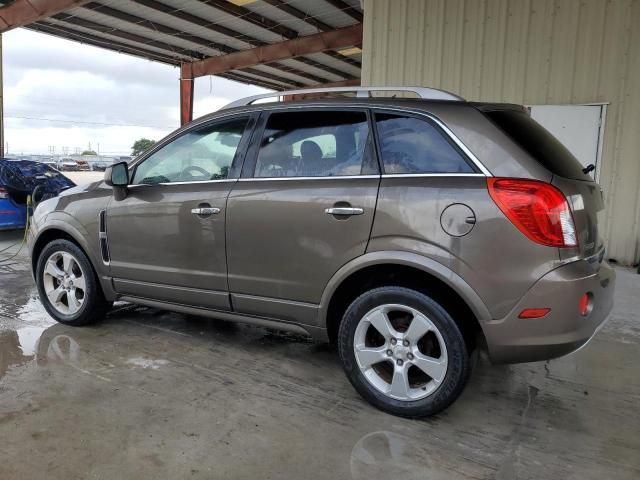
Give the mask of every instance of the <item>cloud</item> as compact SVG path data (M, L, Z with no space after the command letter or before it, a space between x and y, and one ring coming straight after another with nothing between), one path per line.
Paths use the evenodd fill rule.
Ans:
M95 150L100 143L100 153L127 154L135 140L142 137L160 139L179 126L179 70L174 67L22 29L3 34L4 76L5 141L9 144L9 153L48 153L52 145L60 153L65 148L72 152L77 148L86 149L90 143ZM247 86L216 77L195 79L194 118L214 111L231 100L266 91L258 87Z

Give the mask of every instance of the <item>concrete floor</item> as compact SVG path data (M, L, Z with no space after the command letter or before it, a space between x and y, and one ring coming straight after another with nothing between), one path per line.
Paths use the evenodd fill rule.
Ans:
M105 322L82 329L53 324L37 300L25 257L6 266L0 262L0 479L210 479L214 478L413 479L640 479L640 299L640 276L629 269L618 269L617 303L611 321L585 349L565 358L543 363L493 367L481 356L463 396L443 414L425 421L404 420L379 412L364 402L346 381L335 352L302 338L253 328L122 304Z

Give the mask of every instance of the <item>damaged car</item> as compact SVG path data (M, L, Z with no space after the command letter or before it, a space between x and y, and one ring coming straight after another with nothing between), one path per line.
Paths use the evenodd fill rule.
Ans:
M27 199L31 195L34 205L45 199L54 197L62 191L75 186L71 180L56 170L45 164L33 161L0 159L0 230L7 230L24 228L29 210Z

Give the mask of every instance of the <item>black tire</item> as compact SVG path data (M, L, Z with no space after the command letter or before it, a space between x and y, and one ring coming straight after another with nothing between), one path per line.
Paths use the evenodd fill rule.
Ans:
M345 372L349 380L358 392L370 403L381 410L397 416L415 418L430 416L442 411L452 404L462 392L470 375L470 355L460 329L451 316L437 303L425 294L404 287L386 286L367 291L352 302L343 317L338 334L338 348ZM416 310L426 316L438 329L446 348L448 360L445 374L440 384L429 396L415 400L400 400L392 398L374 387L367 379L358 365L354 348L354 341L358 325L365 315L377 307L388 304L400 304Z
M51 242L44 247L38 258L35 275L36 279L36 284L41 302L50 316L60 323L67 325L76 326L86 325L103 319L111 304L106 301L92 265L84 252L74 243L65 239L59 239ZM67 252L75 258L81 269L85 282L84 296L80 308L72 314L65 314L56 309L47 296L44 285L44 271L48 258L57 252Z

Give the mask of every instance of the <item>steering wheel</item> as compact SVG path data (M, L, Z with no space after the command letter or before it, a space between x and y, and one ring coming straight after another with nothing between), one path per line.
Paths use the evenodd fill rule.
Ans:
M188 166L183 169L180 175L181 179L188 175L189 177L200 176L204 177L208 179L211 177L211 173L202 168L198 166L192 165L193 166ZM196 172L200 175L194 175L190 172L192 171Z

